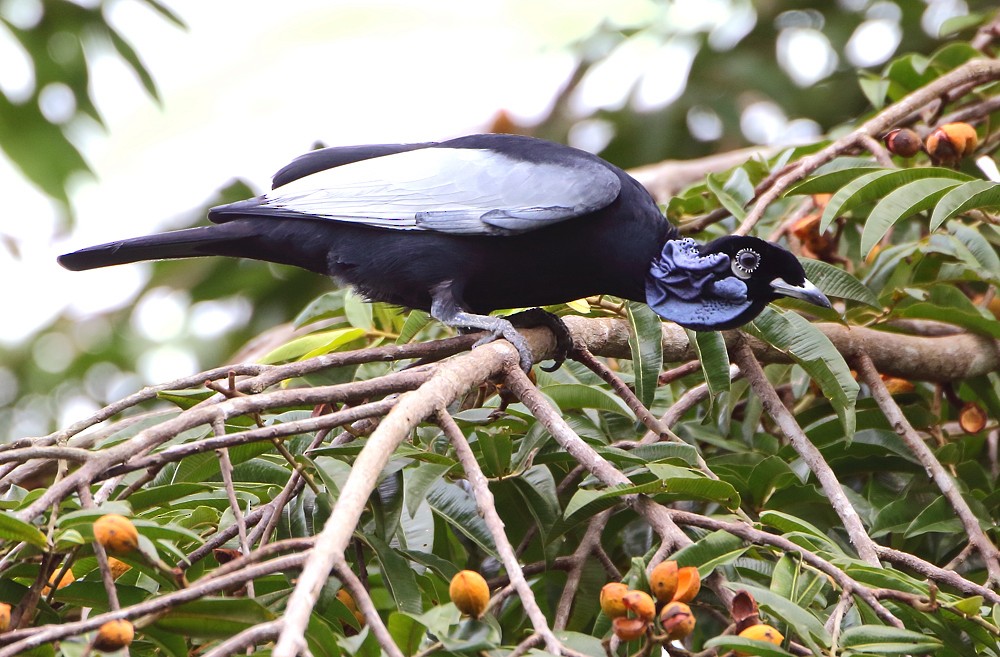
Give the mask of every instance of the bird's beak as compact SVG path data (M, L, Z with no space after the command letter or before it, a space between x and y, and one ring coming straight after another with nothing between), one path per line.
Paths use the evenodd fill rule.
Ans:
M832 308L831 303L824 293L807 279L802 286L796 286L788 283L781 278L777 278L770 283L771 287L779 294L799 299L826 308Z

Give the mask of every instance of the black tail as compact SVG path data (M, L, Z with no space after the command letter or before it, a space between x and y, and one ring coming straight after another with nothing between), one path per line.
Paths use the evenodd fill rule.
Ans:
M254 218L244 218L217 225L212 225L123 240L90 247L60 256L57 261L66 269L78 271L141 261L206 256L221 256L242 257L297 266L320 273L328 273L327 255L328 250L317 234L329 229L321 222L298 220L281 220Z

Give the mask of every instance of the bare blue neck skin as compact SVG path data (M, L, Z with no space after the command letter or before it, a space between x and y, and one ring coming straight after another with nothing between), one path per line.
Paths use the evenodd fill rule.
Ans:
M752 306L747 297L747 285L732 274L730 257L723 253L702 255L695 240L686 238L666 241L660 256L653 261L645 285L647 303L660 317L694 330L718 330L732 327L738 316Z

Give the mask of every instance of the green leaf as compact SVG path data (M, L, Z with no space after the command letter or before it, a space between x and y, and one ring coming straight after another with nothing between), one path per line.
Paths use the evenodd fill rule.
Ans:
M543 387L542 391L563 411L574 409L593 409L613 412L635 419L631 409L618 397L601 388L580 384L553 384Z
M731 563L738 559L749 549L741 539L723 530L717 530L674 553L670 558L677 561L679 566L694 566L698 567L700 575L706 577L717 568Z
M814 654L824 654L823 646L829 646L831 638L821 621L808 611L788 599L760 586L746 582L740 583L727 583L728 587L734 590L744 589L748 591L758 603L760 607L790 626L795 628L796 633Z
M4 512L0 514L0 538L14 542L25 542L40 548L45 548L47 544L47 538L39 529Z
M974 180L960 185L947 192L938 203L932 214L930 222L930 230L935 230L939 227L948 219L957 214L976 208L1000 206L1000 184L985 180Z
M430 323L431 319L429 314L420 310L411 310L408 314L397 339L395 344L407 344L419 331Z
M739 507L741 499L739 494L733 486L727 482L707 477L699 470L662 463L650 463L647 468L664 484L662 492L678 499L702 499L720 503L732 511Z
M659 316L645 304L631 301L626 306L630 329L629 342L635 374L635 393L646 408L651 406L655 396L659 374L662 366L662 322Z
M846 185L860 176L876 172L886 171L881 167L871 166L871 162L867 161L868 166L864 166L852 161L851 165L844 168L835 168L831 171L815 175L792 187L785 192L785 196L796 195L804 195L832 193L836 192ZM834 160L831 164L841 163L840 159Z
M457 485L438 480L429 491L426 498L433 511L450 525L472 540L492 556L497 556L495 543L479 512L476 504L472 497Z
M706 186L717 198L722 206L735 218L741 222L746 215L745 205L753 198L753 186L750 182L747 171L742 167L737 167L722 183L722 177L726 174L711 174L706 177Z
M917 180L927 178L950 178L962 181L974 180L969 176L953 170L939 167L922 167L909 169L883 169L863 174L850 182L836 192L825 208L820 222L819 231L824 232L837 217L864 203L881 199L897 188Z
M688 330L687 333L690 344L694 347L700 362L701 368L714 405L717 395L728 393L731 387L730 370L730 361L725 341L721 333L717 331L694 331Z
M1000 275L1000 259L994 246L985 238L981 232L959 221L952 221L948 223L948 231L967 248L982 268L991 273Z
M272 620L277 617L257 601L247 598L228 598L206 597L171 608L155 622L155 626L162 630L189 637L204 638L227 638L253 625Z
M367 332L361 328L342 328L314 333L294 339L272 351L259 361L263 364L272 364L297 360L302 360L335 351L347 344L365 336Z
M372 305L351 289L345 294L344 303L344 310L348 321L352 326L369 331L374 328L373 314Z
M898 655L909 654L918 654L936 650L943 645L940 639L926 634L901 628L878 625L862 625L847 628L841 636L841 643L844 648L861 653Z
M546 541L548 532L559 520L561 512L555 480L550 470L546 466L537 465L531 467L520 476L512 478L508 480L517 490L524 500L528 510L534 518L544 542Z
M382 582L389 591L399 611L418 613L422 611L421 593L416 580L416 576L408 561L381 539L369 534L362 537L374 551L379 562L382 574Z
M861 241L861 255L865 258L893 224L912 215L931 209L948 191L961 184L952 178L936 177L915 181L900 187L890 192L879 201L865 221Z
M878 309L882 308L877 296L869 288L847 271L825 262L808 258L799 258L809 280L829 296L857 301Z
M400 648L404 655L412 655L417 652L427 632L427 628L409 615L393 611L389 616L387 626L395 644Z
M842 356L826 336L805 319L793 312L779 312L770 308L766 309L744 329L787 354L807 372L820 386L823 392L833 405L848 436L853 435L855 428L855 405L859 388Z
M312 301L300 312L293 322L293 327L298 328L322 320L343 316L345 290L338 290L323 294Z
M956 610L964 614L971 616L976 616L980 615L984 600L983 596L974 596L960 600L951 606Z
M780 647L765 641L754 640L730 635L720 635L705 642L704 648L719 648L718 654L724 654L728 651L738 651L742 654L764 657L793 657L793 654L786 651Z
M875 110L881 110L885 103L885 99L890 85L889 81L879 76L862 71L858 81L860 87L863 93Z

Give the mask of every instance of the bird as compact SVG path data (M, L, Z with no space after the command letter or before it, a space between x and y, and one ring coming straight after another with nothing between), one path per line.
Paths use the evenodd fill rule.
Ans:
M600 294L646 303L660 317L696 331L728 330L750 322L771 302L785 295L829 309L830 300L807 278L799 260L783 246L751 236L727 235L703 244L681 236L643 186L623 170L592 153L542 139L508 134L479 134L437 142L326 147L303 154L273 175L271 190L257 197L211 208L208 225L105 243L58 256L61 266L76 271L141 261L202 256L229 256L292 265L341 280L370 300L425 311L447 326L488 332L476 345L504 337L515 346L524 370L534 363L531 350L510 319L488 314L497 310L548 306Z

